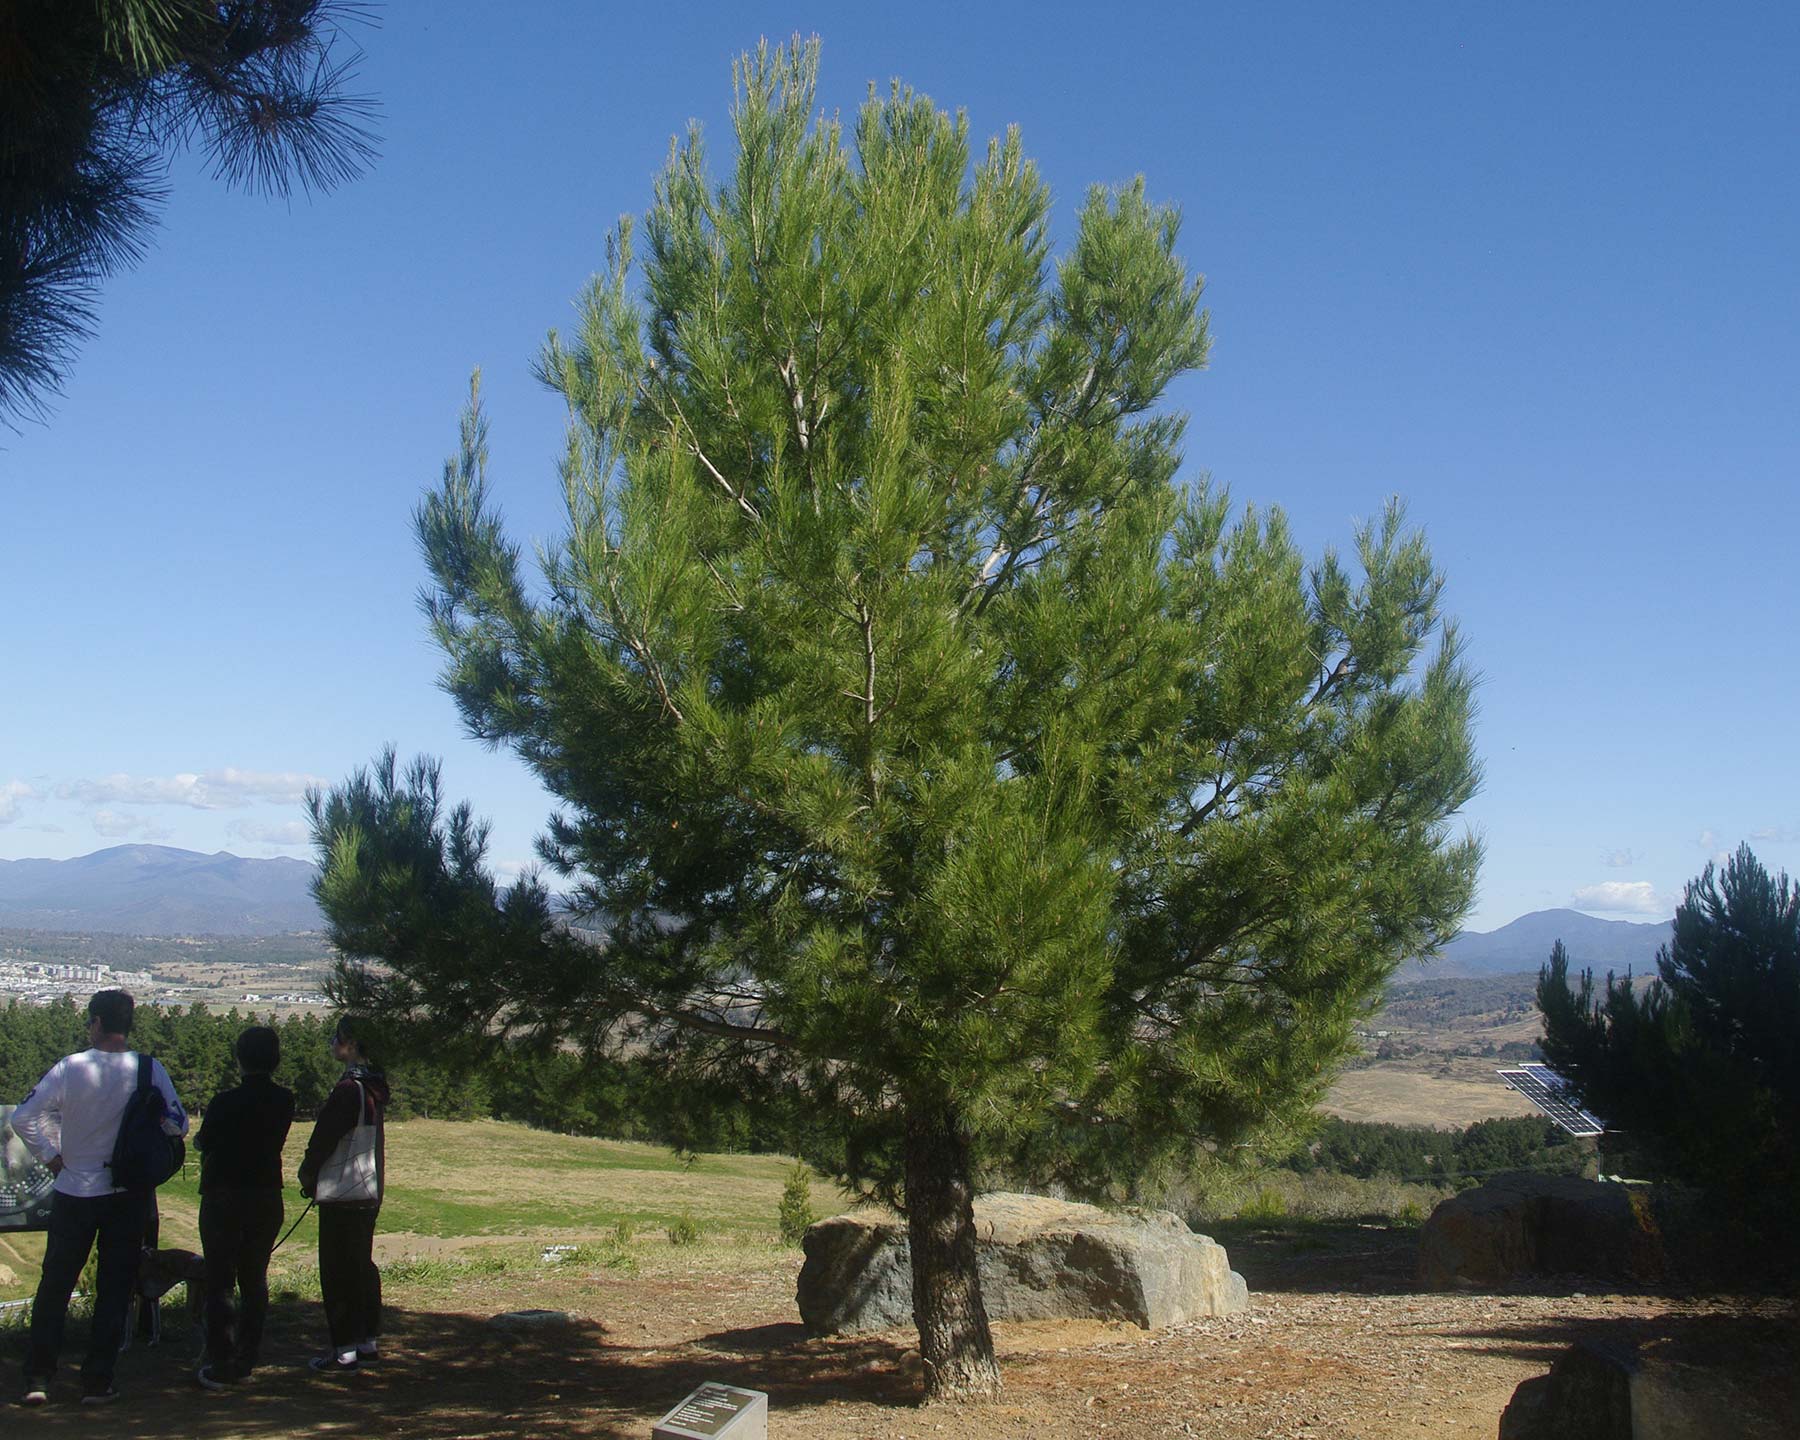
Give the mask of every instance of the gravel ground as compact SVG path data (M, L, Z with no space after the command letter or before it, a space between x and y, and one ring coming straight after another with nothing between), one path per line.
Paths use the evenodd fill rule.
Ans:
M1526 1294L1429 1295L1410 1292L1413 1234L1375 1226L1234 1233L1222 1237L1254 1292L1251 1311L1154 1332L1094 1321L997 1325L1005 1388L1000 1402L975 1408L922 1407L910 1334L811 1339L793 1318L793 1252L641 1246L639 1272L564 1267L390 1288L392 1322L382 1363L354 1377L317 1381L299 1363L320 1326L316 1302L290 1302L272 1316L268 1367L233 1395L209 1396L194 1389L181 1345L127 1353L118 1375L124 1398L106 1414L106 1433L119 1436L646 1437L654 1420L705 1379L768 1391L771 1436L805 1440L986 1440L1106 1436L1307 1437L1493 1437L1510 1394L1578 1337L1681 1346L1689 1356L1713 1356L1743 1378L1775 1429L1746 1424L1743 1434L1800 1434L1800 1321L1793 1301L1589 1293L1572 1281ZM71 1373L42 1412L10 1411L6 1436L93 1432L94 1412L77 1407ZM494 1312L527 1306L566 1310L570 1323L508 1334L488 1323Z

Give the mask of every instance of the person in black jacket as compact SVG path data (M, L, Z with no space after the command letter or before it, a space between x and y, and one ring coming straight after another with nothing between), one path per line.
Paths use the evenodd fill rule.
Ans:
M350 1199L319 1196L319 1274L331 1348L309 1363L319 1373L351 1372L378 1354L381 1295L379 1271L372 1259L373 1237L385 1183L384 1117L390 1091L384 1075L367 1051L367 1023L350 1016L340 1017L332 1037L332 1055L347 1067L323 1105L298 1172L302 1193L313 1198L323 1172L333 1166L340 1147L361 1120L375 1129L373 1195Z
M270 1078L280 1059L279 1035L272 1027L253 1026L240 1033L234 1050L244 1075L241 1085L218 1093L207 1107L195 1144L201 1155L199 1226L205 1265L207 1359L195 1376L203 1388L217 1391L249 1375L257 1365L268 1303L267 1269L284 1217L281 1157L294 1112L294 1095ZM234 1317L232 1300L234 1284L240 1299L242 1313Z

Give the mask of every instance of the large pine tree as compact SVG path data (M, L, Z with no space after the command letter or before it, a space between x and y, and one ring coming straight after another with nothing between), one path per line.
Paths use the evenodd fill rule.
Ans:
M531 582L486 493L485 418L472 400L458 452L417 516L446 683L473 735L516 750L561 801L540 848L588 928L560 924L536 879L497 892L468 808L445 809L432 762L397 772L392 755L313 804L325 909L345 953L381 960L344 976L357 1002L461 1026L657 1048L683 1067L734 1068L749 1093L797 1096L840 1137L839 1171L904 1208L929 1396L990 1394L999 1382L978 1283L970 1205L978 1169L1094 1185L1156 1158L1301 1122L1389 972L1452 934L1470 899L1479 847L1448 824L1475 788L1470 680L1439 610L1441 578L1395 508L1357 536L1355 563L1303 562L1279 513L1233 515L1222 492L1177 478L1184 419L1157 409L1168 384L1208 354L1200 284L1175 253L1179 218L1135 185L1087 197L1069 253L1051 259L1048 191L1012 133L972 158L966 124L902 88L868 100L849 135L814 114L815 48L747 56L737 72L733 172L715 185L697 131L674 148L646 222L641 263L622 224L573 334L551 336L539 372L567 400L566 529Z

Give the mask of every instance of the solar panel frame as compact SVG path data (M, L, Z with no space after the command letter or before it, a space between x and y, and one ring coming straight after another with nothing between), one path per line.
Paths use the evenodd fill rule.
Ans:
M1540 1063L1530 1063L1515 1069L1502 1069L1497 1072L1508 1086L1516 1090L1568 1133L1580 1137L1598 1136L1607 1129L1603 1122L1569 1098L1567 1080L1549 1067Z

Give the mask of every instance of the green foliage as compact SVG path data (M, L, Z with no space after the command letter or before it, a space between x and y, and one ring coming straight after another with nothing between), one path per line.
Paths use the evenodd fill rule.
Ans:
M1601 994L1590 969L1571 987L1566 953L1559 941L1540 977L1537 1002L1545 1020L1545 1054L1612 1129L1623 1130L1643 1159L1662 1172L1695 1183L1736 1207L1747 1220L1786 1231L1785 1214L1800 1186L1800 927L1800 893L1785 873L1773 878L1744 845L1719 870L1711 863L1688 887L1674 917L1671 940L1658 954L1658 977L1646 987L1608 975Z
M625 1273L636 1273L638 1267L636 1259L630 1248L632 1229L629 1222L622 1221L605 1241L597 1244L577 1244L565 1263L586 1267L616 1270Z
M1258 1188L1254 1196L1240 1208L1236 1218L1243 1221L1255 1223L1267 1223L1285 1218L1288 1212L1286 1200L1279 1190L1268 1187Z
M684 1211L682 1215L670 1223L666 1228L667 1239L672 1246L683 1247L697 1243L701 1237L700 1228L690 1213Z
M658 182L641 272L623 225L571 336L552 335L539 369L568 402L567 533L546 551L539 599L486 497L486 419L472 403L458 453L417 514L447 685L474 734L514 748L562 799L543 850L605 942L561 924L535 876L501 892L484 867L484 827L444 802L434 764L385 761L314 803L323 902L343 952L384 962L341 977L348 997L466 1034L516 1029L598 1045L629 1036L758 1095L792 1095L841 1139L838 1174L897 1198L904 1112L938 1115L977 1154L1078 1184L1206 1135L1232 1140L1299 1124L1398 958L1428 952L1453 930L1469 898L1478 849L1446 828L1477 782L1468 731L1471 682L1437 606L1442 581L1396 509L1358 534L1354 566L1330 553L1308 570L1278 512L1231 520L1223 493L1175 484L1183 422L1154 410L1165 384L1206 358L1200 285L1174 252L1179 220L1134 185L1089 195L1068 256L1048 256L1048 192L1012 134L973 159L965 125L903 89L870 100L852 130L811 122L815 58L811 51L753 57L741 69L732 178L715 188L695 133Z
M654 1077L642 1067L616 1066L600 1078L568 1056L565 1064L513 1049L475 1058L441 1046L436 1053L402 1050L392 1057L390 1118L466 1119L491 1116L522 1120L567 1132L617 1134L619 1138L663 1138L659 1116L665 1101L652 1097ZM294 1091L297 1114L316 1112L343 1069L330 1052L331 1020L317 1014L292 1015L283 1020L232 1010L220 1015L195 1003L182 1010L146 1004L137 1008L131 1044L161 1060L186 1107L199 1114L219 1091L240 1083L233 1047L240 1032L251 1024L273 1024L281 1037L282 1056L274 1080ZM58 1058L86 1047L85 1004L67 996L44 1007L10 1001L0 1011L0 1103L19 1100ZM707 1139L750 1139L753 1128L744 1120L738 1127L686 1125L684 1133L703 1130ZM710 1148L752 1148L745 1144Z
M666 1058L672 1075L724 1083L739 1103L805 1118L801 1149L823 1172L905 1205L907 1172L960 1184L983 1165L1090 1189L1209 1137L1230 1144L1298 1129L1394 966L1450 937L1469 903L1480 847L1449 824L1478 784L1469 728L1473 683L1438 604L1443 581L1397 504L1356 533L1353 559L1304 560L1279 511L1241 513L1207 482L1179 483L1185 419L1159 409L1168 383L1206 362L1202 284L1176 252L1181 219L1137 182L1086 196L1066 255L1050 254L1050 193L1013 132L975 152L965 123L902 87L871 98L849 128L815 116L815 48L748 56L740 66L729 176L715 183L697 130L674 149L641 230L621 223L570 333L550 335L537 369L567 405L566 531L544 548L535 582L487 496L487 421L474 386L456 452L415 516L444 681L472 735L515 750L559 800L540 853L569 889L574 925L534 874L502 890L485 865L486 828L444 798L435 762L382 760L311 803L322 903L347 964L336 984L342 998L452 1034L509 1035Z
M463 1279L501 1275L518 1268L515 1260L499 1253L476 1253L454 1257L410 1255L387 1261L381 1266L384 1282L399 1284L412 1284L431 1289L448 1289Z
M1288 1219L1301 1222L1377 1221L1399 1223L1409 1207L1423 1216L1452 1192L1438 1182L1416 1182L1381 1176L1366 1178L1317 1169L1301 1173L1283 1167L1213 1161L1193 1166L1181 1175L1132 1188L1132 1202L1146 1208L1175 1211L1194 1229L1217 1235L1221 1227L1229 1228L1247 1207L1283 1208Z
M100 279L139 258L163 187L161 173L168 156L200 140L218 177L285 196L292 186L325 190L361 172L373 153L367 130L368 102L344 90L349 56L333 52L341 15L357 7L325 0L60 0L10 5L0 29L6 80L0 87L0 414L32 411L60 382L75 342L92 328L91 295Z
M810 1190L810 1171L804 1162L798 1162L789 1172L778 1207L778 1232L782 1243L792 1246L800 1244L815 1218L811 1205Z
M1549 1120L1537 1117L1496 1118L1476 1122L1460 1132L1369 1122L1351 1122L1329 1116L1321 1122L1315 1136L1279 1161L1283 1167L1304 1174L1319 1172L1449 1184L1511 1170L1532 1170L1564 1174L1580 1173L1589 1150Z

